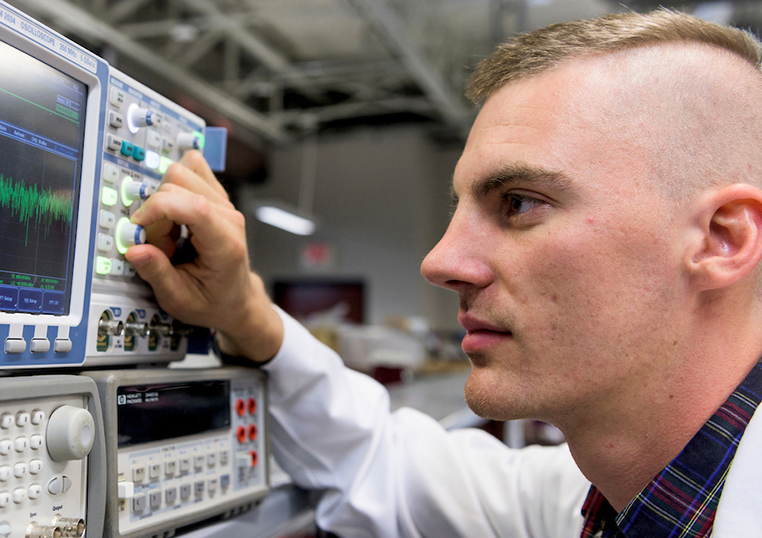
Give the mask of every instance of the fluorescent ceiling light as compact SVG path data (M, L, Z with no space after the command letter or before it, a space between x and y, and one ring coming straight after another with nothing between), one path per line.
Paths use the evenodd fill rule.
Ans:
M271 205L263 205L256 208L255 213L257 219L263 222L297 235L310 235L315 232L316 227L315 223L311 220L288 211Z

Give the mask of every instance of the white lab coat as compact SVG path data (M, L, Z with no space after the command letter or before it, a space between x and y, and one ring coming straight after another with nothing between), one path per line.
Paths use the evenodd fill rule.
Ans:
M317 508L317 525L344 538L448 538L452 537L507 538L579 538L583 522L580 510L590 485L577 468L566 446L512 450L484 431L469 429L446 432L434 419L409 408L390 413L388 391L370 378L345 368L340 358L290 317L279 311L285 326L285 341L275 358L264 367L271 374L269 387L271 447L279 463L301 487L325 491ZM748 445L762 447L762 419L749 426L728 479L717 516L713 538L762 537L762 510L753 505L762 503L762 464Z

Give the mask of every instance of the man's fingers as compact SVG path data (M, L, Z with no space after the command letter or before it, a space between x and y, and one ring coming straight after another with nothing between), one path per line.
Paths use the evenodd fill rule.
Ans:
M200 152L194 150L185 153L178 163L181 166L170 166L164 177L169 181L186 181L191 182L187 185L178 182L181 186L194 190L190 185L202 183L208 188L210 193L214 193L215 197L225 201L229 203L229 197L226 191L219 182ZM179 173L179 169L185 169L185 173ZM194 191L203 194L207 193L199 191ZM191 175L187 171L193 172Z
M154 290L164 290L164 295L157 298L164 309L177 318L178 298L168 294L175 290L186 292L186 287L182 285L182 276L177 269L173 267L170 261L162 251L152 245L147 244L130 247L125 254L125 259L133 266L140 277L152 286Z
M204 253L209 261L215 258L222 260L232 256L234 260L245 257L245 222L243 216L236 210L214 204L202 195L175 186L171 189L163 189L151 196L132 217L132 221L145 227L164 221L187 225L193 237L193 243L199 253Z

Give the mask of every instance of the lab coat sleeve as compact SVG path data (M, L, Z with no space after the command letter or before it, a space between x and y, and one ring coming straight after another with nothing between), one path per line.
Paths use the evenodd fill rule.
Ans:
M344 367L341 359L289 316L279 311L285 326L285 340L277 356L264 367L269 371L270 442L277 461L299 486L323 491L317 510L318 526L343 538L446 538L450 537L557 538L579 538L582 522L579 512L589 485L576 467L566 447L511 449L481 430L445 431L436 420L409 408L390 413L388 392L373 379Z

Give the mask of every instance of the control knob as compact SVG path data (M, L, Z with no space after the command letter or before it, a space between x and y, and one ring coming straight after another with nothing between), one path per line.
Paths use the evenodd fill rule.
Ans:
M74 460L80 460L88 455L93 445L95 434L95 429L93 417L86 409L68 405L63 405L55 410L50 416L46 432L47 447L52 460L59 462Z
M154 185L138 181L125 177L122 183L122 196L124 205L129 207L134 202L138 200L144 200L156 192L156 188Z
M151 109L143 108L133 103L128 109L128 129L134 134L138 132L141 127L151 126L158 127L162 124L163 118L161 114Z
M146 243L146 232L144 228L131 222L128 217L122 217L118 223L116 228L117 250L123 255L129 247L134 245L138 245Z
M202 149L201 146L201 140L199 136L193 133L184 132L177 135L177 144L181 151L186 150L194 149L198 150Z

